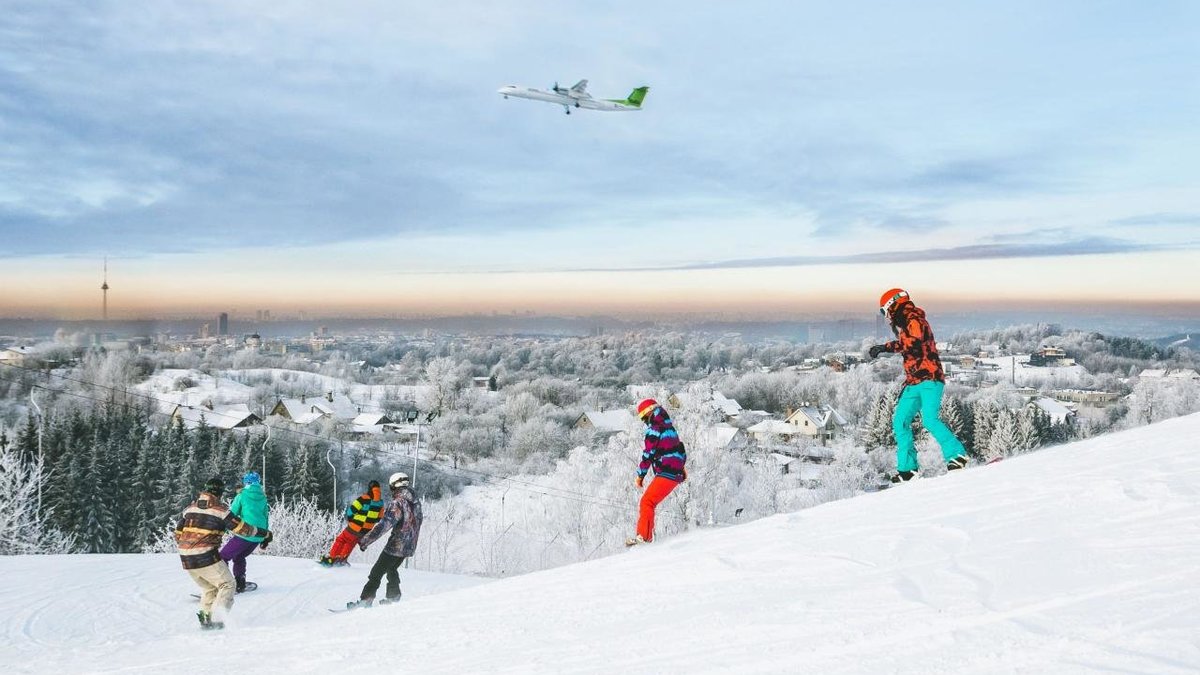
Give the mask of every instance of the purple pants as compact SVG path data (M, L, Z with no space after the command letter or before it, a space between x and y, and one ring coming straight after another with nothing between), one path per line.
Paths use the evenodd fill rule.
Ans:
M245 582L246 557L251 554L259 544L234 535L224 546L220 552L220 557L227 563L233 561L232 569L234 578L239 582Z

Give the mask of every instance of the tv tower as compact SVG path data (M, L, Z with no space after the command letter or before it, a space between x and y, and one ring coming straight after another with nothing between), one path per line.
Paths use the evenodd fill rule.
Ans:
M107 282L107 257L104 258L104 276L101 288L103 295L103 312L102 317L104 321L107 321L107 291L109 290L109 286Z

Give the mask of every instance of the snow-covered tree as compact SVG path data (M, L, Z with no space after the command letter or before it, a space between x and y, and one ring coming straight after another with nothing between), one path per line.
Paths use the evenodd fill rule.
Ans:
M48 525L54 513L48 509L38 513L38 487L43 481L43 467L34 459L24 459L17 448L6 443L0 446L0 555L71 553L75 547L73 538Z

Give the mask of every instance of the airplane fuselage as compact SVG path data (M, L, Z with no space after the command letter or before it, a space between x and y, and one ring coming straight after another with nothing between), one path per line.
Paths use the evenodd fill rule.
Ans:
M587 95L581 96L572 96L569 90L563 90L563 93L513 85L508 85L499 89L498 93L507 98L513 97L553 103L564 106L569 113L571 108L578 108L605 111L634 111L641 108L616 101L601 99L594 99Z

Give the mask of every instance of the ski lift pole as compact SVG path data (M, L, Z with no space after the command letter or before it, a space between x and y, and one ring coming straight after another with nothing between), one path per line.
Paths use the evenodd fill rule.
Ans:
M327 462L331 468L331 472L333 477L333 504L332 509L336 511L338 502L337 499L337 472L336 468L330 459L332 450L332 446L328 446L326 457Z
M267 480L267 458L266 449L271 437L271 426L266 424L267 433L261 448L262 454L262 460L263 468L261 476L262 485L265 491Z
M40 519L42 512L42 478L41 474L43 467L43 425L44 419L42 411L34 396L36 387L31 387L30 394L30 400L37 412L38 418L38 461L39 477L37 485L37 511Z
M417 427L417 436L413 451L413 469L411 479L411 484L415 489L417 474L419 451L421 436L421 426L418 422Z

